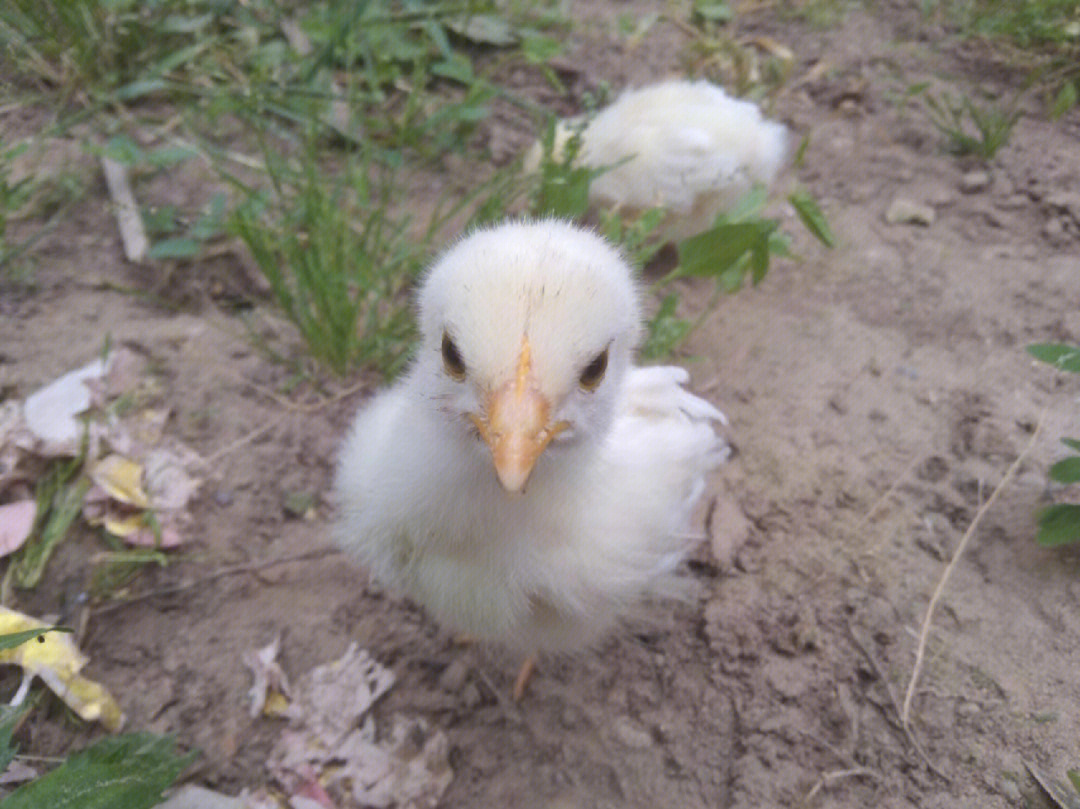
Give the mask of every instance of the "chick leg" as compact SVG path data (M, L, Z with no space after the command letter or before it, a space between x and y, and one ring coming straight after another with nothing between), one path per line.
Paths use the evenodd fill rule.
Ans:
M530 655L523 662L515 681L512 694L514 702L520 702L524 696L528 685L537 667L537 657Z

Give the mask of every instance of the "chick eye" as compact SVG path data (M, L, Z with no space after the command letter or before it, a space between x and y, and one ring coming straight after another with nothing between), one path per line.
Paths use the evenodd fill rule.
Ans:
M592 360L583 370L579 378L579 384L585 390L590 392L595 390L599 385L603 379L606 371L608 360L608 351L606 348Z
M450 337L448 333L444 332L441 347L441 351L444 367L448 375L455 380L460 381L464 379L466 375L466 369L464 361L457 346Z

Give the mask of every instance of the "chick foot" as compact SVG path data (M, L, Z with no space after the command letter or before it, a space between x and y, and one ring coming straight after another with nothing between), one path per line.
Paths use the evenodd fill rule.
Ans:
M517 703L521 701L534 674L537 668L537 657L529 655L523 662L515 681L512 694L514 702Z

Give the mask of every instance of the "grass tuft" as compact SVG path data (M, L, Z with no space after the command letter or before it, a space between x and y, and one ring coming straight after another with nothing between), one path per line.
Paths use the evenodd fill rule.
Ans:
M315 151L309 149L297 160L290 161L266 150L270 191L245 186L246 199L231 213L228 229L243 240L269 283L276 301L299 330L312 354L342 376L362 366L372 367L389 377L401 370L416 335L406 292L423 267L428 239L413 237L407 218L396 219L389 211L395 202L393 176L383 177L374 169L369 153L352 153L335 177L321 170Z

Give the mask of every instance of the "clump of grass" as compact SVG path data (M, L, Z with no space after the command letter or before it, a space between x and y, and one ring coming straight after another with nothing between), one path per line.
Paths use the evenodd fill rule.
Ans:
M317 154L310 147L297 161L279 157L266 150L269 191L243 186L247 198L230 214L227 227L245 243L269 283L276 301L301 333L311 353L341 375L365 365L390 376L401 370L416 335L406 292L422 268L430 233L418 238L411 232L409 219L396 217L391 211L395 202L393 177L380 177L367 153L357 151L348 156L339 172L332 175L321 168Z
M1074 0L1027 0L1021 3L1010 0L968 0L962 3L945 3L938 0L922 0L925 13L940 12L965 35L990 40L996 53L1021 68L1032 84L1042 87L1050 98L1050 112L1057 118L1076 105L1080 97L1080 5Z
M400 162L405 149L429 158L464 148L476 123L484 118L495 88L475 71L473 55L481 47L517 47L539 41L533 29L504 19L496 0L383 0L322 0L306 4L282 4L276 0L71 0L54 2L11 0L0 5L0 68L23 83L58 93L86 110L153 99L186 105L187 115L202 114L212 122L222 117L252 116L302 128L317 122L332 137L382 146L385 160ZM493 39L490 26L499 21L506 31Z
M27 204L32 192L30 178L24 178L17 180L12 179L12 161L27 148L25 144L13 147L0 148L0 267L4 267L17 251L15 246L10 244L7 234L8 222Z
M947 151L962 156L970 155L989 162L1009 140L1020 114L1014 103L1004 107L991 100L984 105L979 105L966 95L956 97L944 91L940 96L927 92L924 96L925 108L930 121L943 137Z

